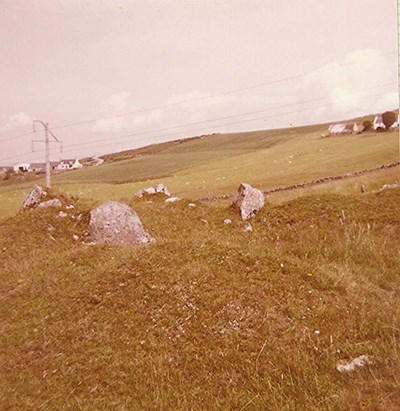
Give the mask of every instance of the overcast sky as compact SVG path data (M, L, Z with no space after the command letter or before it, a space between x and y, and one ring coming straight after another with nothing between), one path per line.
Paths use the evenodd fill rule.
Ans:
M256 130L337 120L398 107L397 66L397 0L78 0L0 0L0 165L43 159L43 144L35 144L35 152L30 153L32 139L43 139L43 133L20 135L32 132L32 119L49 122L54 134L63 141L65 152L61 154L53 148L52 159L80 157L105 153L177 138L218 132Z

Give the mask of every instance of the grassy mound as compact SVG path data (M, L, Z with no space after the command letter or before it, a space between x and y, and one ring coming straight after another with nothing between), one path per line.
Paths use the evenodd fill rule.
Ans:
M149 233L158 241L148 246L111 247L84 245L88 211L94 204L76 201L65 218L59 218L55 209L32 210L0 223L1 276L0 351L1 376L0 387L2 409L61 409L132 410L325 409L399 409L400 403L398 392L400 312L398 264L399 212L400 189L356 196L318 195L306 197L278 206L268 205L251 221L253 232L243 232L244 224L231 208L214 208L200 204L189 208L187 199L168 205L159 198L136 199L131 202ZM366 354L373 358L373 364L349 374L341 374L335 369L337 362ZM232 224L223 224L230 217Z
M1 276L1 403L3 409L191 409L195 410L214 409L396 409L400 407L398 391L400 311L398 264L400 190L389 190L380 194L346 197L334 195L310 196L279 206L267 206L251 221L253 232L243 232L244 224L231 208L216 209L198 204L192 209L185 200L167 205L159 198L135 199L132 203L147 230L158 240L154 245L125 247L93 246L84 243L88 212L93 204L75 201L66 218L59 218L55 209L31 210L0 224ZM372 356L374 364L350 374L340 374L335 368L339 360L350 359L364 354ZM233 221L228 226L222 222L226 217Z

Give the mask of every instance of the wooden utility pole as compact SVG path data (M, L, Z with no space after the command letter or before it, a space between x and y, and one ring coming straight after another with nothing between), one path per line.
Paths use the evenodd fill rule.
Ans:
M49 134L52 134L51 135L55 141L61 144L61 152L62 150L62 142L56 138L56 137L51 131L49 128L49 123L44 123L43 121L39 120L34 120L33 123L33 131L36 132L35 126L35 122L36 122L40 123L43 127L45 132L45 137L44 141L45 145L45 160L46 164L45 168L46 172L46 187L49 188L51 187L51 173L50 150L50 143ZM32 152L33 150L33 143L36 142L43 142L43 140L32 140Z

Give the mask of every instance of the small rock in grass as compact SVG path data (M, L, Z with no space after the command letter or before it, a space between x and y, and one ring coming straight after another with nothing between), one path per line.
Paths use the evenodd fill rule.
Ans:
M373 363L373 362L370 357L367 356L367 355L363 355L356 358L349 362L343 362L337 365L336 367L337 371L341 372L342 373L352 372L358 367L364 367L365 365L369 365Z
M62 207L62 204L60 200L56 198L38 204L36 207L37 208L55 207L60 208L58 207Z
M155 192L158 193L162 193L169 197L171 194L167 187L162 183L159 183L155 188Z
M47 225L47 230L48 232L52 232L56 230L55 227L50 224Z
M247 224L243 227L243 231L246 232L252 232L253 230L253 228L251 224Z
M232 223L232 220L230 219L225 219L224 222L225 225L227 225Z
M178 197L171 197L165 200L166 203L171 203L175 202L180 201L180 198Z
M194 208L195 206L196 208L196 204L192 203L188 203L188 207Z
M70 204L71 205L66 205L66 207L64 208L69 209L74 209L74 206Z
M155 194L156 192L155 188L153 187L150 187L143 189L143 193L148 194Z
M74 233L73 238L75 241L79 240L79 236L75 234Z
M154 194L156 193L156 189L153 187L150 187L146 188L139 190L136 194L137 197L142 197L144 193L145 194Z
M151 194L162 193L169 197L171 194L167 187L162 183L161 183L154 187L150 187L139 190L135 195L140 198L145 194Z
M67 213L66 213L62 211L61 210L58 214L59 217L64 218L67 216Z

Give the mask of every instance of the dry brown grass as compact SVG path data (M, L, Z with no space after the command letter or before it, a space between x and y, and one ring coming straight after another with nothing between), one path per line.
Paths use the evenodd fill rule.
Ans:
M231 208L215 208L199 204L194 209L187 206L188 200L168 205L158 199L129 201L137 211L145 226L158 241L153 245L124 247L83 245L86 215L92 204L74 199L75 208L66 219L57 218L54 210L34 210L5 221L0 225L1 279L0 403L3 410L23 409L142 410L392 410L400 408L399 383L400 288L398 271L400 222L398 210L400 190L390 190L382 193L350 196L314 195L277 206L269 205L252 220L253 233L242 233L243 223ZM334 369L339 360L353 358L363 354L373 356L374 364L349 374L340 374ZM77 222L70 217L81 213L84 218ZM232 225L223 225L224 218L232 218ZM55 227L55 231L47 232L48 223ZM80 241L73 241L72 234L80 235Z

